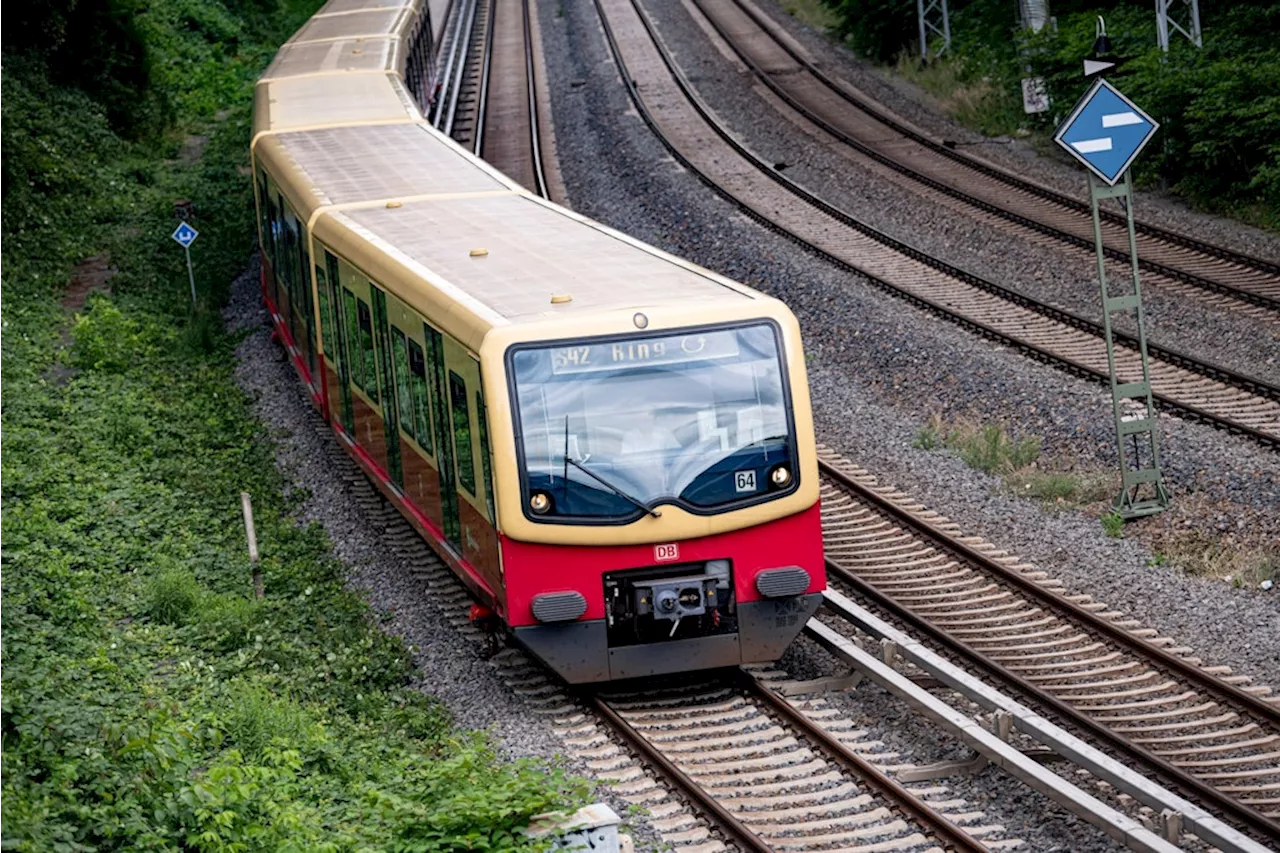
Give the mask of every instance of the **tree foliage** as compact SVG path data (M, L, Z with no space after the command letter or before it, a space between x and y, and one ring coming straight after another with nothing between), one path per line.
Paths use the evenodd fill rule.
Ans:
M1175 32L1168 55L1158 49L1154 13L1148 3L1068 0L1048 4L1057 24L1035 34L1020 30L1016 6L1002 0L963 0L951 4L952 49L941 61L956 84L995 88L982 109L964 118L977 129L1026 127L1048 135L1089 85L1081 75L1082 60L1092 53L1097 16L1103 15L1115 54L1125 60L1110 79L1162 124L1158 137L1135 164L1138 181L1167 187L1206 209L1236 213L1261 224L1280 228L1280 46L1280 6L1265 0L1228 4L1201 4L1203 47L1199 50ZM911 2L827 0L842 16L840 32L858 52L883 62L903 52L918 56L915 5ZM1021 79L1030 75L1046 78L1054 109L1040 118L1021 116Z

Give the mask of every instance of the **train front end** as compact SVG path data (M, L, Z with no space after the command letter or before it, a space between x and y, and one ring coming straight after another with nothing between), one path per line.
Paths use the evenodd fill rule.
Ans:
M484 373L505 378L505 412L495 411L495 442L505 620L521 643L571 683L599 682L778 659L819 605L825 581L813 428L798 323L782 303L761 296L744 306L641 310L584 322L556 323L553 337L524 336L486 348L502 367Z

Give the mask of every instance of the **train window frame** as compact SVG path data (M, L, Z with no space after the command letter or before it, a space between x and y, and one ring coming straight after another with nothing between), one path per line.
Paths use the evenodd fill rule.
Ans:
M462 488L473 498L478 497L475 469L474 443L472 437L466 380L459 374L451 369L447 371L451 436L454 446L455 469L458 475L458 486ZM468 464L463 465L464 455ZM463 440L459 440L460 433Z
M483 482L485 489L485 501L490 523L496 525L496 510L493 489L491 450L488 426L483 394L481 390L476 390L475 399L480 443L481 463Z
M427 365L424 347L420 346L414 338L406 336L408 347L408 359L414 406L414 430L419 446L430 456L435 456L435 448L432 430L431 404L426 369ZM417 355L416 366L414 358L415 350Z
M357 331L361 357L364 361L364 377L366 381L362 389L374 406L381 406L380 399L379 372L377 346L374 330L374 321L373 310L368 301L356 296L357 306L358 327Z
M395 390L400 431L416 442L414 408L408 352L407 334L394 323L390 323L392 356L393 385Z
M363 392L365 379L362 355L358 338L359 325L358 298L349 288L343 286L341 290L343 299L343 309L345 313L346 327L350 333L346 335L347 355L350 372L351 385Z
M531 512L522 418L515 373L514 357L522 351L572 346L606 344L655 335L685 335L734 330L763 325L770 327L782 368L779 373L787 419L788 439L787 445L791 460L800 460L796 433L794 403L791 382L791 363L780 324L770 316L745 320L666 329L650 329L640 334L633 332L608 335L592 335L521 342L510 345L504 353L504 364L519 478L522 513L527 520L539 524L586 526L625 526L645 517L646 513L638 508L628 514L605 518L582 516L537 515ZM761 493L711 507L701 507L679 499L665 500L653 506L673 505L692 515L706 517L715 516L782 499L794 494L800 489L803 479L801 468L797 461L792 464L792 480L786 488Z

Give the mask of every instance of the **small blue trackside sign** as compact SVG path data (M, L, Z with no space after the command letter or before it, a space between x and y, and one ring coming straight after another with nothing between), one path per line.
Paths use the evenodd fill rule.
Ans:
M188 248L198 236L198 231L184 221L177 228L171 235L172 239L181 244L184 248Z
M1108 81L1099 78L1080 100L1055 134L1055 141L1107 184L1114 186L1159 127L1158 123L1122 94Z

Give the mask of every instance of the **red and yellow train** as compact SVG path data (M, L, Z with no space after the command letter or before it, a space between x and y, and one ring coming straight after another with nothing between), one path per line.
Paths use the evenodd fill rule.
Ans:
M777 659L818 606L825 583L813 427L798 323L784 304L538 198L451 142L423 120L435 40L445 11L414 0L332 0L283 47L256 88L252 152L266 303L304 383L341 444L451 568L531 652L571 682L593 682Z

